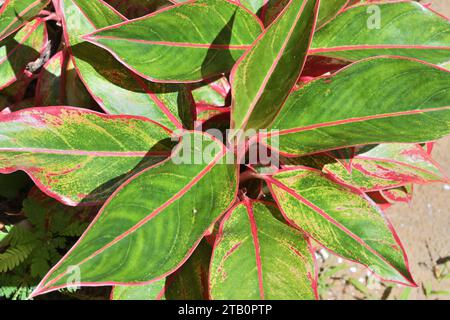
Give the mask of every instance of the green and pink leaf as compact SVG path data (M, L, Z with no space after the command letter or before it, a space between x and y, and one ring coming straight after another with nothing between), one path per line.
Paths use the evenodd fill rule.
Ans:
M400 242L390 223L379 208L366 196L358 190L346 188L326 178L324 174L317 170L305 167L299 167L282 170L274 175L265 177L273 196L277 202L285 218L294 226L298 228L331 251L347 259L361 263L365 265L385 280L398 282L408 285L415 285L409 270L406 255Z

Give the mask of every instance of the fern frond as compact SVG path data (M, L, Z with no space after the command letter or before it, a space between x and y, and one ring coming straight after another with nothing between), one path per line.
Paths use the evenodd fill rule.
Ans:
M9 234L5 232L1 232L0 230L0 244L8 235Z
M4 253L0 254L0 272L7 272L12 270L23 262L29 257L35 245L31 243L26 244L20 244L16 246L9 247Z
M26 227L20 225L16 225L11 228L10 229L8 235L4 239L2 244L7 244L16 247L19 245L27 244L32 243L36 241L36 238L32 231L27 229Z
M75 223L73 223L69 225L59 233L61 236L70 237L77 237L81 236L86 229L88 225L87 223L73 222Z

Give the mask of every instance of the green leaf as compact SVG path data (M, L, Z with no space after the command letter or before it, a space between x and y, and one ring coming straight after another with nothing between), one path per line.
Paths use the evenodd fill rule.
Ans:
M65 81L65 101L64 105L74 106L88 108L95 108L97 105L92 97L89 93L78 75L72 59L69 59L65 72L65 78L61 79Z
M281 170L272 177L267 176L266 180L269 184L273 196L279 205L285 218L293 225L303 231L325 247L339 255L345 258L365 265L384 279L403 283L409 285L415 285L409 271L406 256L400 243L390 224L379 209L363 194L346 188L326 178L320 171L304 167Z
M198 132L190 132L183 136L179 147L174 152L171 158L159 165L151 167L141 172L122 185L110 198L80 240L43 280L34 295L55 290L67 286L66 281L72 277L67 267L79 268L81 277L80 284L113 285L136 285L156 281L176 271L191 254L202 238L233 202L237 191L237 166L225 164L224 160L228 156L227 149L220 142L208 135ZM187 164L181 163L177 160L189 156L206 155L211 158Z
M32 258L32 262L30 270L31 272L32 277L41 277L45 275L48 271L50 267L47 260L41 257L37 256L33 256Z
M166 287L167 287L165 295L168 300L208 300L208 290L209 292L208 284L209 270L212 252L212 247L204 240L203 240L186 263L178 270L167 278Z
M0 7L0 41L1 41L19 29L27 22L33 19L40 11L46 7L50 0L5 0Z
M401 144L382 144L377 146L368 146L360 148L355 156L351 161L351 170L345 168L340 164L335 162L324 165L323 171L331 175L335 179L341 183L356 187L366 192L375 191L407 185L412 183L419 184L423 184L433 182L444 182L448 180L445 174L432 159L430 155L419 145Z
M25 261L30 255L35 245L29 242L28 244L19 244L16 246L8 248L5 252L0 253L0 273L11 271Z
M441 66L446 69L450 70L450 60L449 62L443 63Z
M316 279L312 254L309 248L309 244L301 232L291 228L274 217L273 212L278 210L274 206L259 202L252 202L248 199L231 210L223 220L213 254L210 279L211 298L221 300L228 300L245 299L249 300L266 299L273 300L314 299L316 295Z
M385 143L412 143L436 140L450 133L450 72L419 62L401 58L372 58L352 65L330 77L321 78L306 85L299 90L291 94L280 114L272 125L270 130L278 130L269 137L262 137L262 141L279 148L282 154L299 156L358 145Z
M106 51L90 43L84 41L81 37L103 27L122 22L123 18L102 2L87 0L60 0L60 7L56 9L63 17L64 37L71 53L74 66L84 84L95 100L106 112L114 114L124 114L144 116L161 124L171 129L180 128L191 128L193 125L191 116L192 98L188 90L176 85L162 85L149 82L142 79L122 65L111 55Z
M147 119L129 116L110 116L81 109L67 107L30 108L16 113L0 115L0 173L9 173L19 170L27 172L43 192L69 205L96 203L103 201L132 174L168 156L170 152L170 143L160 143L161 140L170 138L170 132Z
M256 15L261 16L264 14L261 12L267 9L263 7L272 6L275 1L269 0L241 0L236 2L243 6Z
M212 248L203 240L185 264L173 274L166 278L147 285L135 286L114 286L111 296L111 300L204 300L208 293L208 274Z
M42 19L36 19L28 24L13 36L6 39L0 42L0 91L20 78L25 70L28 63L32 62L40 57L41 52L44 48L47 42L47 33L45 23Z
M251 14L231 2L220 0L196 0L198 1L173 6L142 18L129 21L105 28L85 38L109 51L126 66L143 77L152 81L163 82L195 82L215 76L230 71L236 61L248 48L262 31L262 27Z
M226 104L226 99L229 93L230 89L229 83L226 78L223 77L215 81L205 84L193 89L192 94L196 104L197 108L208 107L224 107Z
M233 70L230 78L233 92L232 111L232 128L245 130L265 128L271 123L279 111L299 77L303 67L315 24L319 0L292 0L275 22L262 34L256 43L242 58Z
M391 189L389 189L381 191L381 195L389 202L391 203L400 202L407 203L411 203L413 195L413 184L408 184L408 185Z
M33 80L33 75L26 71L21 74L17 75L11 79L12 83L3 89L1 90L0 101L0 109L9 108L12 110L16 110L26 103L25 96L27 92L27 89Z
M320 4L319 17L318 15L317 28L321 27L335 17L349 2L349 0L322 0Z
M39 75L36 88L35 103L38 106L57 106L61 105L82 107L89 108L96 105L95 103L81 82L77 75L72 62L64 52L60 51L51 58L43 67Z
M165 292L166 278L149 284L144 285L128 286L114 286L110 296L111 300L142 300L140 301L149 300L165 300Z
M64 91L62 78L64 61L64 55L62 51L60 51L48 60L48 62L44 65L39 77L36 88L36 94L35 99L37 106L47 106L64 105L63 99L64 95Z
M8 233L1 231L0 232L0 244L6 237L7 239Z
M315 35L310 54L325 56L353 61L374 56L387 55L403 56L420 59L433 63L442 63L450 60L450 21L431 11L419 3L411 1L401 1L403 2L368 4L357 5L347 9L328 24L318 31Z
M56 236L75 237L79 237L83 233L91 219L93 213L98 211L98 207L83 206L71 207L64 205L52 198L41 192L37 187L33 187L26 198L23 203L23 213L35 228L35 232L41 232L44 239L49 235L53 235L54 241Z

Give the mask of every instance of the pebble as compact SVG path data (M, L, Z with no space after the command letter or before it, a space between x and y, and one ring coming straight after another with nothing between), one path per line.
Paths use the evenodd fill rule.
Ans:
M329 258L329 254L328 253L325 249L321 249L320 252L320 253L325 261L326 260Z

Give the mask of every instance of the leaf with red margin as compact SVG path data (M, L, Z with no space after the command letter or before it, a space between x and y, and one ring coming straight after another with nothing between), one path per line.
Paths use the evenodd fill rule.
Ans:
M33 296L66 287L71 276L67 268L71 266L79 269L81 277L79 286L132 285L147 284L161 279L173 273L188 259L210 228L232 204L236 197L239 166L225 163L230 154L223 144L211 136L200 132L187 132L182 138L180 144L169 159L162 163L144 170L124 183L108 200L86 232L69 252L49 273L38 286ZM200 162L199 156L207 157Z
M416 2L410 1L402 1L391 3L363 4L359 4L348 8L316 33L309 54L325 56L354 61L374 56L387 55L405 56L439 64L450 60L450 21ZM421 27L417 28L411 28L411 24Z
M301 74L306 58L306 53L309 47L314 31L320 0L291 0L277 19L258 39L254 45L240 60L233 69L230 78L233 94L232 107L232 129L242 130L266 128L272 122L282 107Z
M349 4L350 0L326 0L321 2L317 24L318 29L329 22L333 19Z
M430 155L431 155L436 143L437 142L428 142L424 144L424 150L426 150L427 154Z
M350 173L352 172L352 162L355 156L356 147L353 147L349 148L334 150L333 150L326 153L338 162Z
M327 153L321 153L319 154L311 155L300 157L286 157L280 156L280 161L281 169L285 169L287 168L304 166L316 169L322 171L325 165L336 162L336 159L332 157ZM280 168L274 168L276 172ZM270 171L268 172L262 172L265 173L271 173ZM272 173L274 172L272 168Z
M65 94L64 92L65 105L75 106L87 108L94 108L98 106L94 99L89 93L80 78L75 67L72 59L67 59L65 67L64 66L65 71L64 75L62 79L65 86Z
M316 275L313 254L310 249L310 245L302 233L292 228L275 218L272 212L278 210L275 206L260 202L256 202L246 199L231 210L223 220L220 229L214 248L210 271L210 294L212 299L225 300L245 299L250 300L311 300L317 298L316 285Z
M53 56L43 67L39 75L36 87L35 102L36 106L53 106L60 105L81 107L86 108L90 108L96 106L95 102L82 84L75 70L72 62L64 52L60 51Z
M171 1L167 0L104 0L112 6L129 19L133 19L138 18L151 13L162 8L169 6L173 4Z
M269 134L260 136L260 141L279 150L283 156L300 156L359 145L386 143L413 143L436 140L450 133L450 71L422 62L405 58L377 57L355 63L343 69L332 76L320 78L305 85L290 95L282 110L269 129Z
M64 53L60 51L48 60L44 65L39 75L36 87L35 102L37 106L49 106L64 105L64 91L62 78L64 61Z
M331 58L316 56L308 56L306 62L305 66L302 72L301 78L299 79L301 83L307 83L315 79L314 78L334 73L350 64L344 61Z
M0 41L1 41L18 30L29 21L30 21L43 9L47 6L50 0L5 0L3 4L0 7Z
M269 26L280 14L283 10L289 3L290 0L270 0L265 2L267 3L260 9L259 16L265 26Z
M226 78L224 77L219 79L208 83L203 83L198 86L193 87L192 92L193 97L195 101L197 108L208 107L224 107L226 104L226 100L230 92L230 86Z
M122 65L111 55L106 51L90 43L84 41L81 37L98 29L113 24L123 22L123 18L107 5L101 1L81 0L61 0L57 10L62 17L64 36L76 70L87 89L96 101L107 113L118 114L126 114L144 116L161 124L171 129L193 127L192 113L193 105L192 97L187 89L177 85L162 85L145 81Z
M431 157L421 146L413 144L382 144L377 146L368 146L360 148L351 163L351 171L344 169L339 163L329 163L324 166L323 171L328 174L341 183L356 187L366 192L375 191L402 186L413 183L416 184L423 184L435 182L446 182L448 179L445 174L438 166Z
M209 267L212 249L210 245L204 240L203 240L185 264L173 274L166 278L150 284L141 286L114 286L111 296L111 300L203 300L208 300L208 281Z
M264 7L271 6L276 1L266 0L232 0L232 2L235 2L240 4L256 15L260 16L263 14L260 14L263 9L264 11Z
M230 108L228 107L230 95L230 86L226 78L223 77L215 81L208 83L200 83L202 84L192 86L192 93L196 106L196 124L198 130L203 131L198 127L208 122L208 124L221 122L223 121L226 126L229 126L229 120ZM218 125L218 127L222 127L222 125Z
M28 63L32 62L40 57L42 51L47 43L47 32L45 22L41 19L36 19L28 24L13 36L6 39L0 42L0 90L2 90L17 80L25 71Z
M408 285L415 285L409 270L407 259L401 244L391 225L387 220L381 210L365 195L356 190L346 188L326 178L320 171L304 167L283 170L272 176L265 177L272 194L286 219L293 225L303 231L326 248L347 259L363 264L386 280L399 282Z
M387 198L382 195L381 191L378 191L374 192L369 192L365 194L384 212L392 207L393 204L386 199Z
M407 203L411 203L413 195L413 186L412 184L408 184L408 185L392 189L384 190L381 191L382 196L388 201L392 203L399 202Z
M276 19L276 18L284 8L288 4L289 0L232 0L232 1L240 4L259 17L259 19L263 22L265 26L267 26Z
M67 107L49 107L47 108L32 108L13 113L0 115L0 173L11 173L19 170L27 172L42 191L68 205L91 204L102 202L131 175L169 156L171 147L164 139L170 139L171 131L145 118L132 116L110 116L82 109Z
M101 29L85 37L85 39L109 51L123 64L141 76L151 81L166 83L179 83L196 82L222 74L231 70L234 64L249 47L261 32L263 28L258 19L245 9L231 2L222 0L194 0L160 10L144 17Z

